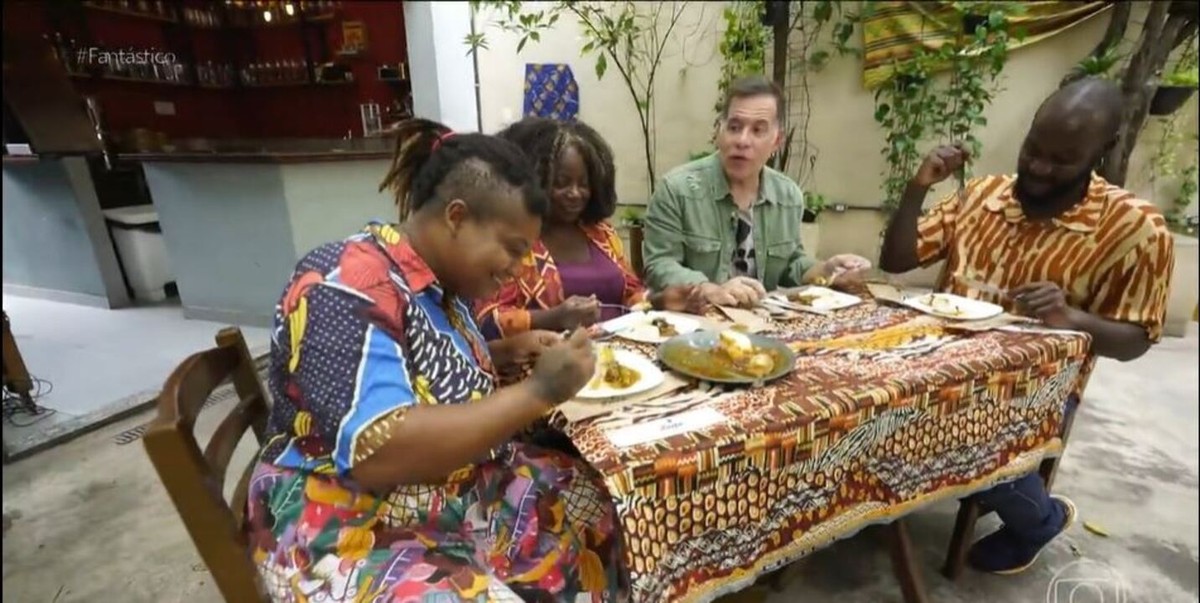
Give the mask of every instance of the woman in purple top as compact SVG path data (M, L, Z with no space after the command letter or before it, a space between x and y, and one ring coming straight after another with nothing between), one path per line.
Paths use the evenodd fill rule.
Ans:
M538 177L551 202L550 212L543 224L541 236L509 282L493 297L477 306L479 322L488 338L507 337L531 330L564 331L616 317L631 307L648 305L662 310L702 312L702 302L692 286L670 287L658 293L649 293L627 263L619 236L607 222L616 209L615 174L611 149L593 129L580 122L565 122L529 117L508 127L498 135L522 148L535 163Z

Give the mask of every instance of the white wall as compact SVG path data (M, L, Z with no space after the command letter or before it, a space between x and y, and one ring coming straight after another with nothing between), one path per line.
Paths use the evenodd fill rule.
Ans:
M617 188L621 203L644 204L648 199L648 187L641 133L635 103L612 64L602 80L596 79L594 55L579 56L584 43L578 23L565 15L552 31L544 33L540 42L530 42L519 55L516 51L518 36L489 25L486 30L489 48L478 52L478 63L483 131L493 133L522 117L526 63L565 63L571 67L580 88L580 119L597 129L614 149L618 177ZM691 2L665 50L655 88L657 107L655 118L658 174L686 161L689 152L705 148L710 137L721 59L715 47L723 27L724 2ZM477 29L494 22L494 14L485 10L476 16ZM525 11L545 9L546 2L524 2ZM657 3L641 2L648 7Z
M405 1L403 5L410 70L413 87L413 111L416 116L437 121L457 131L478 132L478 117L475 89L475 68L471 58L465 51L464 40L470 32L471 14L468 2L427 2Z
M391 165L390 159L281 165L280 174L297 260L316 247L331 241L341 240L359 231L370 221L396 222L397 210L391 191L378 192L378 186ZM331 211L331 204L337 209Z

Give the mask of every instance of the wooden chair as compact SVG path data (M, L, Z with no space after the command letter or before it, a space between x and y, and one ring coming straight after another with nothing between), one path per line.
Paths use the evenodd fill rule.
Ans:
M253 462L244 469L230 502L226 502L223 491L227 469L234 451L247 430L252 429L259 443L264 440L269 409L254 363L239 329L230 327L222 330L216 336L217 346L188 356L169 376L158 399L158 415L144 435L144 444L150 459L225 601L232 603L265 601L243 531L244 511ZM227 379L231 379L240 401L219 424L205 448L201 449L194 432L195 422L209 396Z
M981 516L981 506L972 496L961 500L942 572L947 579L953 581L958 579L965 568L968 551L973 543L976 523ZM1044 459L1039 466L1039 473L1043 480L1047 491L1051 491L1062 455L1056 457ZM1064 419L1062 439L1065 448L1079 406L1077 403Z

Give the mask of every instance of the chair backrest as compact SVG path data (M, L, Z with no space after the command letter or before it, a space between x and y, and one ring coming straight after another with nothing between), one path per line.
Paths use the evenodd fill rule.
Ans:
M644 227L640 225L636 225L629 229L629 249L626 249L631 269L640 278L645 278L643 255Z
M247 430L253 430L260 445L264 440L269 409L254 363L239 329L230 327L220 331L216 337L217 346L188 356L169 376L158 399L158 414L143 438L148 455L200 554L225 600L232 603L264 601L257 572L251 558L243 528L244 511L252 462L244 470L231 500L226 502L222 489L233 452ZM223 418L206 446L202 450L193 433L196 419L213 392L227 380L231 378L239 400L235 407Z

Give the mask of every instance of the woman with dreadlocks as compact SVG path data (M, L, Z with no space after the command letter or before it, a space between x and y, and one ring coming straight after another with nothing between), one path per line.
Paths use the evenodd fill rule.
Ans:
M692 286L671 287L657 293L647 292L625 258L619 236L606 221L616 209L615 171L611 149L597 132L582 122L563 122L540 118L525 118L497 134L525 150L535 164L540 184L550 197L550 209L537 242L519 266L515 277L504 285L493 297L477 306L477 316L488 338L508 337L535 329L566 331L617 316L623 309L643 305L674 311L702 312L702 302Z
M470 315L470 300L490 296L537 239L548 205L525 156L513 143L476 133L451 136L445 127L422 119L400 125L393 165L381 187L394 190L403 221L398 225L371 224L361 234L316 249L301 260L277 307L268 379L274 401L264 446L251 479L247 513L248 537L266 590L273 601L619 601L627 599L628 587L614 507L595 471L564 454L516 441L514 434L581 390L593 373L595 361L584 329L552 345L535 362L530 379L498 390L488 345Z

